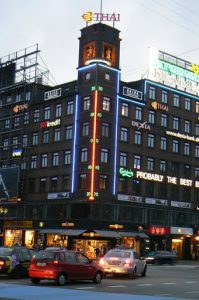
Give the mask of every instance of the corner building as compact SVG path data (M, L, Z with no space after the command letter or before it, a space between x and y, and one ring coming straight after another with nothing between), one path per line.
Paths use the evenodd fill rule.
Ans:
M0 95L1 102L0 163L4 184L0 199L1 244L10 245L17 242L31 246L36 243L46 245L59 245L86 250L89 245L103 252L117 244L127 247L134 247L142 255L151 250L168 250L176 248L179 258L190 259L198 251L197 236L199 189L199 114L199 99L197 88L199 75L189 68L189 63L159 51L159 69L152 72L148 78L133 82L122 82L119 62L120 54L120 39L118 30L102 23L98 23L83 28L79 40L79 60L77 72L77 80L53 87L43 83L42 76L34 76L32 81L27 81L27 76L16 80L18 72L18 55L12 60L9 55L1 64L0 73L1 84ZM16 182L16 188L11 188L13 196L5 189L9 184L6 173ZM29 54L25 51L22 58L39 52L37 48ZM172 85L168 78L171 67L172 71ZM196 88L190 84L185 88L189 81L196 83ZM183 88L179 86L183 80ZM96 254L88 253L91 257Z

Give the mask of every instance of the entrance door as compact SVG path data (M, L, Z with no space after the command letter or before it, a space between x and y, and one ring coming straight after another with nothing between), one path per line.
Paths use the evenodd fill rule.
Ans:
M177 254L177 257L180 259L182 259L182 248L183 240L181 239L172 239L172 249L176 249L175 250Z

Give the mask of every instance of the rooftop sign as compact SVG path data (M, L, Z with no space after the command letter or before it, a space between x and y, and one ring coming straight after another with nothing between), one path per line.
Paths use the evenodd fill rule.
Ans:
M98 12L100 13L94 13L90 11L87 12L82 15L82 17L86 22L101 21L111 21L113 22L120 21L120 14L111 13L113 14L104 13Z
M199 66L190 62L181 59L171 55L152 47L150 47L149 68L149 79L156 81L164 84L187 92L195 95L199 95Z

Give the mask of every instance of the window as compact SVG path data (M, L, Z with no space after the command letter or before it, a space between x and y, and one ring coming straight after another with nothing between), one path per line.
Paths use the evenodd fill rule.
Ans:
M19 127L19 124L20 120L19 116L18 116L14 118L14 127Z
M83 189L87 189L87 175L85 174L80 174L80 188Z
M195 178L198 179L199 179L199 167L195 167Z
M82 148L81 151L81 162L87 162L88 160L88 149L86 148Z
M155 95L156 91L154 87L150 86L149 89L149 99L155 100Z
M146 192L147 196L152 196L153 198L154 194L155 186L154 182L146 182Z
M168 118L167 114L161 114L161 126L163 127L167 127L167 118Z
M189 98L185 98L185 110L186 110L190 111L191 109L191 102Z
M38 140L39 136L38 132L34 132L33 134L32 132L32 143L33 147L34 145L38 145Z
M36 169L37 165L37 156L36 155L32 155L31 158L31 164L30 168L32 169Z
M195 132L196 135L199 136L199 123L196 123Z
M26 92L25 96L25 100L28 101L30 101L31 97L31 94L29 90L28 92Z
M122 103L121 110L121 115L127 117L128 117L128 115L129 107L127 103Z
M86 73L85 74L85 80L89 80L91 78L91 74L92 73L88 72Z
M62 178L62 188L63 190L70 191L70 183L71 185L70 178L72 178L68 175L64 175Z
M83 110L85 111L89 111L90 109L90 97L84 97L83 100Z
M51 186L50 184L51 188L51 191L56 191L57 189L58 181L58 177L51 177Z
M26 112L24 114L24 123L25 125L29 124L29 114L30 113Z
M179 95L175 94L173 96L173 106L178 107L179 107L179 102L180 100Z
M61 138L61 132L60 128L56 128L55 130L54 128L54 140L55 142L59 142Z
M45 107L44 110L44 120L49 120L50 118L50 107Z
M148 116L148 122L152 124L155 124L155 112L153 111L149 111Z
M102 136L105 137L109 137L109 127L110 127L108 123L103 122L102 125L101 129L102 131Z
M110 98L106 97L103 97L103 104L102 108L105 112L106 111L110 112Z
M190 155L190 144L188 143L184 143L184 155Z
M184 177L186 178L190 178L191 172L191 166L186 164L184 166Z
M162 91L162 98L161 99L162 103L167 103L168 101L168 95L167 91Z
M149 171L153 171L154 169L154 158L149 158L151 157L147 158L147 170Z
M48 155L46 154L42 154L41 157L41 166L42 168L46 168L48 165Z
M16 102L20 102L21 100L21 94L16 94Z
M184 122L184 129L185 133L190 133L190 121L186 120Z
M74 113L74 102L73 101L69 101L68 103L67 101L67 115L70 115Z
M123 152L121 152L120 155L120 166L122 167L126 167L127 165L127 154Z
M195 147L195 157L199 158L199 146L197 144Z
M72 151L68 150L66 152L65 150L64 161L65 166L66 165L70 165L71 163L71 152Z
M11 96L7 96L7 103L11 103L12 101L12 97Z
M58 166L59 166L59 153L58 152L54 152L52 156L52 165L53 167Z
M21 167L20 165L21 170L26 170L26 161L27 160L23 159L21 161Z
M197 100L196 103L196 113L199 113L199 102Z
M18 137L16 136L14 137L13 138L13 148L17 148L18 142Z
M155 144L155 136L152 134L148 134L148 147L153 148L154 148Z
M173 129L175 130L179 130L179 118L177 117L173 117Z
M40 192L45 192L46 191L46 187L47 179L45 178L40 178Z
M141 141L142 135L140 131L135 131L134 138L134 143L138 145L141 145Z
M133 165L134 169L138 169L138 171L141 167L141 156L137 155L134 155L134 161Z
M28 143L28 135L26 134L22 136L22 145L23 147L27 147Z
M66 126L66 135L65 133L66 140L68 140L72 139L72 126L70 125L71 126Z
M127 182L126 178L119 178L118 181L118 192L121 193L126 193L127 191Z
M3 150L8 150L8 138L5 138L3 141Z
M36 181L35 178L29 178L29 182L28 180L29 186L29 191L30 193L34 193L35 191L35 185Z
M101 149L100 158L100 162L104 163L108 163L108 156L109 150L104 148Z
M160 142L160 149L165 151L166 149L167 151L167 138L163 137L161 137Z
M123 127L121 129L120 136L120 140L124 142L127 142L128 140L128 129Z
M108 186L108 176L106 175L100 175L99 178L99 189L102 190L107 190Z
M49 130L45 130L44 132L43 130L43 143L46 143L44 144L49 143Z
M110 80L110 74L109 73L105 73L105 80Z
M164 160L160 160L160 170L162 173L166 173L167 169L167 162Z
M177 162L172 162L171 168L172 176L178 176L179 172L179 163Z
M39 122L39 109L35 109L37 110L34 110L33 119L33 121L34 123Z
M179 144L178 140L173 140L172 146L172 150L174 153L178 153L179 151Z
M57 118L61 117L61 113L62 105L61 104L57 104L56 106L55 113L55 117Z
M88 136L89 134L89 123L88 122L84 122L82 125L82 136Z
M140 107L136 107L135 112L135 119L141 121L142 119L142 108Z
M5 129L9 129L10 127L10 119L6 119L5 122Z

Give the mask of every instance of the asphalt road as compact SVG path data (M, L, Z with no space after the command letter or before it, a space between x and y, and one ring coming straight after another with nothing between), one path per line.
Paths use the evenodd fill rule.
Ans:
M166 265L160 266L148 265L147 277L139 277L136 279L132 279L121 277L116 277L110 276L106 279L104 279L100 285L94 284L91 282L75 282L69 283L60 289L67 289L81 291L99 292L130 295L140 295L162 297L170 298L193 299L199 299L199 265L180 264L173 266ZM29 286L33 286L28 278L16 280L9 279L5 276L0 276L0 285L15 284ZM48 281L39 283L39 287L53 288L57 288L56 284ZM1 290L0 292L0 300L1 298Z

